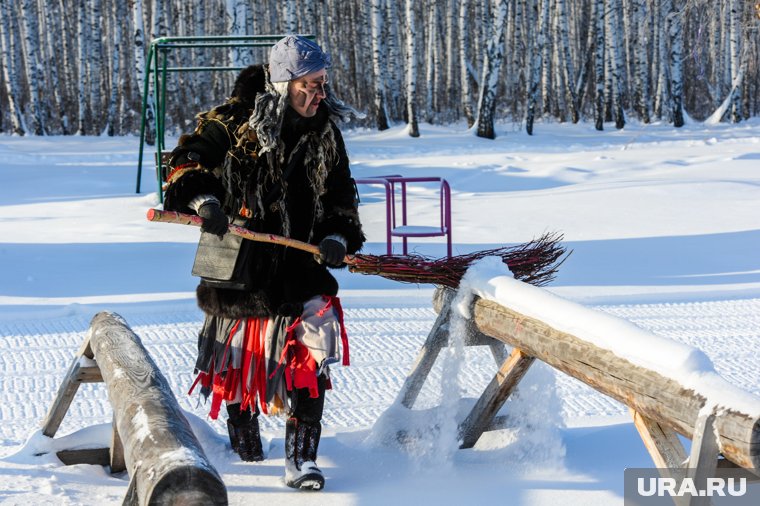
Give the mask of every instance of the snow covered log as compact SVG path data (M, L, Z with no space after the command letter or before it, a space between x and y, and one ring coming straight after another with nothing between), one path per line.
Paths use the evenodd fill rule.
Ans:
M93 318L89 332L90 345L108 390L108 396L114 412L114 422L123 446L125 464L130 477L130 485L124 504L163 504L228 505L226 489L220 477L205 455L187 420L182 413L167 382L137 336L120 316L113 313L101 312Z
M699 350L652 334L626 321L560 298L545 290L522 283L507 276L493 277L471 276L467 284L475 292L469 317L479 331L522 351L583 382L630 407L634 411L693 440L698 419L708 411L715 414L714 425L722 456L743 468L760 469L760 398L728 383L714 371L708 358ZM434 299L435 310L440 310L444 298L438 294ZM599 335L609 333L607 340Z

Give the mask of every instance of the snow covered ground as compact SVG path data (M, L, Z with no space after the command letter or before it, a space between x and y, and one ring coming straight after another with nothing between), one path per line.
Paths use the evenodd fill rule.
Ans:
M624 406L543 365L533 366L516 397L503 409L510 417L505 429L485 434L473 450L458 450L450 429L467 411L497 368L489 352L478 347L442 356L411 414L394 406L395 396L434 320L430 287L400 284L380 278L340 272L341 292L351 339L352 366L334 369L335 390L329 392L319 461L327 477L326 490L317 494L296 493L283 485L283 420L261 418L269 459L259 464L242 463L228 450L224 426L205 417L209 407L186 395L192 378L195 337L202 317L193 300L195 280L189 275L198 229L145 221L145 211L157 203L152 169L144 174L141 194L134 194L138 140L134 138L0 138L0 476L0 504L121 504L128 478L94 466L64 466L53 456L56 449L85 445L107 446L111 413L103 384L81 387L54 441L40 435L39 428L94 313L106 309L123 315L160 366L210 458L226 482L231 504L415 504L423 500L440 504L623 505L623 469L653 466ZM546 231L561 230L572 253L548 291L597 311L627 320L657 335L702 349L727 382L760 396L760 258L760 120L738 125L629 125L622 131L595 132L591 125L540 124L531 138L512 124L500 125L494 142L475 137L461 126L441 127L422 125L422 138L410 139L400 126L385 132L353 131L346 136L356 177L390 174L444 176L452 186L455 254L526 241ZM361 213L369 239L368 253L384 253L384 205L380 189L363 185ZM424 225L435 218L435 197L427 187L415 194L414 216ZM383 436L400 428L415 428L421 438L401 449ZM414 250L433 256L445 254L442 239L413 242Z

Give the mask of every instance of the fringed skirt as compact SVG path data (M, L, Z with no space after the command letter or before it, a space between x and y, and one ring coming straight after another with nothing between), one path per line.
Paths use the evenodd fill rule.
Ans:
M289 393L295 389L308 388L311 397L319 397L317 375L325 373L329 380L329 365L341 360L341 350L343 366L349 364L348 340L343 319L343 312L338 297L318 296L306 301L301 317L284 317L231 319L207 315L199 335L198 346L199 352L195 367L198 374L189 393L200 383L203 397L211 397L210 418L216 419L223 401L241 404L241 411L249 407L267 414L288 413Z

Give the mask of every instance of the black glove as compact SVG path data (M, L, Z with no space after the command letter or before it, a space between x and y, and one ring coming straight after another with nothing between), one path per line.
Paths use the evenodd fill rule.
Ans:
M332 267L337 267L343 264L344 257L346 256L346 247L339 241L329 238L324 238L319 245L319 260Z
M218 203L212 201L204 204L197 211L198 215L203 218L203 223L201 227L202 231L217 235L221 238L228 230L229 221L227 217L220 207Z

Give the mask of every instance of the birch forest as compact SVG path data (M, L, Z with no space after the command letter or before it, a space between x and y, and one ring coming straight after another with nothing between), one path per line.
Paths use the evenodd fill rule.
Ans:
M419 135L418 122L442 123L465 122L483 137L494 138L494 122L508 121L532 134L541 122L591 122L598 130L622 128L627 121L667 122L679 128L687 121L738 122L760 114L760 2L754 0L125 0L0 0L0 133L20 135L132 135L140 134L147 52L153 39L166 36L251 35L294 33L312 34L333 59L329 82L338 96L367 115L358 123L378 129L408 122L410 136ZM164 121L169 134L192 130L195 114L223 101L231 91L236 72L229 70L169 73ZM266 61L268 52L265 48L205 48L169 52L170 66L231 67ZM156 114L148 114L149 126Z

